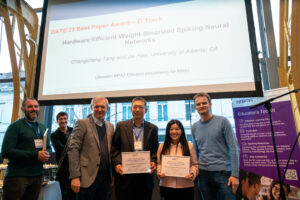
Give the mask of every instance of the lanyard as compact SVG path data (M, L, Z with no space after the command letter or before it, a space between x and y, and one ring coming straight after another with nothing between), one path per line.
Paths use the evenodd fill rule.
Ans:
M33 125L31 125L24 117L24 120L27 124L29 126L33 129L36 134L37 138L39 138L40 132L38 124L37 125L37 129L36 131Z
M133 132L135 136L135 137L137 141L143 131L143 123L142 126L138 128L139 127L134 127L133 130ZM138 133L134 130L139 129L140 129L138 132Z

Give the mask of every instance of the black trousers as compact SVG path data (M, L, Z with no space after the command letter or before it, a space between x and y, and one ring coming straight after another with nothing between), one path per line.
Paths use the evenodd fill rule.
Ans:
M75 194L71 188L71 181L70 179L67 183L63 181L59 180L60 187L62 195L62 200L76 200L76 192Z
M76 198L78 200L106 200L108 199L108 195L109 185L101 185L93 184L88 188L80 188L79 194L78 192Z
M193 187L185 188L176 188L162 187L161 185L160 190L161 199L168 200L194 200L194 189Z
M152 199L153 179L152 174L128 174L130 175L126 175L120 176L119 174L116 178L116 194L117 200L150 200Z
M2 195L3 200L37 200L42 186L42 176L36 176L32 177L5 177L4 181L3 190L3 197Z
M100 169L99 170L95 179L95 180L91 186L87 188L82 188L81 186L79 193L77 193L76 198L78 200L106 200L108 199L108 195L110 180L110 176L108 172L109 171L104 171Z

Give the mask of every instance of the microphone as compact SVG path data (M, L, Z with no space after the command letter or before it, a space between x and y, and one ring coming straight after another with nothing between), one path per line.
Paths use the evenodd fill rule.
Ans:
M270 102L274 100L276 98L270 98L272 99L268 99L266 100L261 102L254 105L250 106L250 109L252 109L265 104Z
M288 94L293 93L298 93L296 92L300 91L300 87L299 89L291 90L293 91L288 92L276 97L272 98L266 100L251 106L250 105L250 109L252 109L262 105L264 105L273 101L276 99L277 99Z

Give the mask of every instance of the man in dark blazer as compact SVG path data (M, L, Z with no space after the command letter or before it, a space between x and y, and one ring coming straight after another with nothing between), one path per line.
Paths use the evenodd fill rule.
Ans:
M95 199L100 200L106 200L109 188L109 184L111 183L111 171L110 164L111 162L110 157L111 143L114 132L114 128L112 124L104 119L104 117L108 108L108 100L103 97L99 96L94 98L91 103L92 114L85 119L77 121L71 136L68 154L69 162L69 168L71 183L71 187L74 192L77 193L77 199L88 200L86 199L93 200Z
M116 191L116 195L118 200L152 200L153 178L153 173L156 168L156 164L158 143L158 130L157 126L144 120L144 116L147 111L145 99L141 97L137 97L132 100L131 110L133 118L129 120L117 123L115 134L113 138L112 145L112 161L115 168L116 173L115 177ZM135 151L150 151L150 166L151 171L150 173L136 174L123 174L121 156L121 152L133 152Z

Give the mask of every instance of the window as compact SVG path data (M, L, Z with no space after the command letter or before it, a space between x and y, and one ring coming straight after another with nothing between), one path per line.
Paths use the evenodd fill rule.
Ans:
M83 107L82 113L82 117L83 119L87 118L87 117L91 112L90 107L86 106L87 107Z
M111 109L109 106L108 109L106 112L106 120L109 121L110 121L110 117Z
M186 111L185 116L186 116L185 118L186 120L190 120L190 118L193 112L194 114L195 112L194 101L192 100L186 100L185 103L185 113Z
M158 121L168 121L168 109L167 102L158 102Z
M9 81L10 82L0 82L0 150L1 152L2 142L3 138L7 128L10 125L11 121L13 106L13 83ZM0 73L0 80L3 79L7 79L11 78L11 73ZM23 96L23 92L21 89L21 93L20 95L21 97ZM24 83L22 80L21 84L24 85ZM0 70L2 69L2 65L1 64ZM21 76L25 75L22 72Z
M147 110L147 112L145 116L145 120L148 121L150 121L150 111L148 103L146 106Z
M67 114L68 112L68 124L71 126L75 126L75 121L76 123L74 108L73 106L71 107L67 107L65 111Z
M127 120L132 118L131 107L131 103L123 103L122 106L122 121Z

